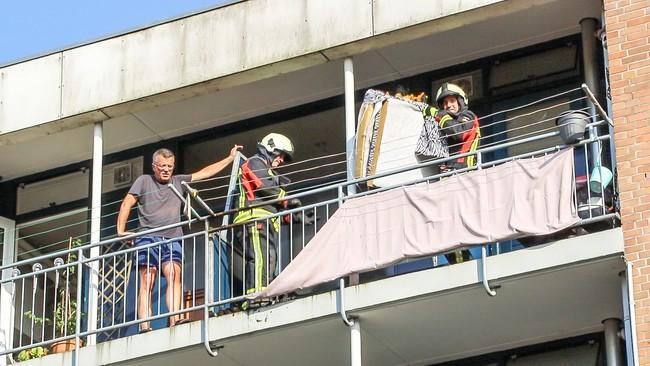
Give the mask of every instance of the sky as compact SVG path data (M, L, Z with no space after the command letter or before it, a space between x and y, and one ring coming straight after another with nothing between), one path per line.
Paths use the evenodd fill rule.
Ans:
M132 30L180 16L234 2L233 0L2 0L0 11L0 65L4 65L98 39Z

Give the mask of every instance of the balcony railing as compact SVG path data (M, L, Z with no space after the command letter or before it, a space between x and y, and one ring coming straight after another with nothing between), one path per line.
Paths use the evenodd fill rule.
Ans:
M484 134L482 149L465 155L475 155L477 163L475 167L452 171L375 189L362 189L367 180L452 161L460 156L438 159L379 173L372 177L307 187L284 198L299 198L308 204L242 224L230 224L235 210L211 213L208 206L203 215L195 212L192 218L167 227L191 225L188 234L172 240L182 240L184 248L180 265L181 286L172 296L181 298L179 310L170 311L166 305L166 275L157 270L151 298L151 313L147 315L137 311L143 283L133 259L150 248L166 246L170 240L133 247L126 242L136 236L109 239L96 243L85 243L45 255L23 260L3 267L2 287L10 297L10 309L2 308L2 312L11 311L13 339L0 354L16 354L37 347L48 347L63 341L73 341L73 348L83 347L82 341L105 341L138 333L140 323L151 321L153 328L166 327L170 316L178 315L183 319L196 320L237 310L248 303L245 283L250 279L246 269L250 249L241 244L249 234L243 225L258 225L265 230L261 244L264 255L265 286L295 258L346 199L374 194L400 186L437 181L447 176L477 169L487 169L508 161L544 155L569 147L558 141L559 131L553 122L558 114L547 116L548 107L541 107L533 111L491 122L484 118L481 125L484 129L542 112L545 117L536 119L534 124L548 126L543 128L526 126L496 129ZM578 235L603 226L614 225L617 217L616 200L616 180L612 179L611 188L602 185L589 188L589 182L597 182L594 174L602 176L604 167L612 165L610 142L611 136L606 122L594 113L588 128L588 138L574 144L576 172L575 204L582 221L569 232L558 235ZM534 244L539 241L557 239L556 235L551 238L534 238L511 242L486 243L487 252L493 255ZM273 239L268 231L273 222L286 215L314 216L314 224L289 221ZM432 259L423 258L420 267L431 267L446 261L442 255ZM276 265L270 252L269 239L277 242ZM332 289L325 284L322 288L291 295L300 296ZM197 189L194 203L198 210L202 208L201 191ZM97 309L88 309L88 298L97 295ZM148 258L159 270L164 263L161 258ZM100 256L90 257L90 248L101 247ZM584 101L587 96L554 105L566 107L577 100ZM580 91L575 89L552 96L557 97ZM534 103L507 112L529 109ZM160 229L139 232L138 237ZM361 188L355 193L349 190L350 186Z

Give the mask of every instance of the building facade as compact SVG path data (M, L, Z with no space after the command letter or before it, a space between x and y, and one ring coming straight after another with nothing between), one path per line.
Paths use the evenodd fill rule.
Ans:
M72 350L23 361L26 365L117 365L194 363L228 365L346 365L648 365L648 296L645 240L648 221L646 131L649 121L650 5L649 1L553 0L392 1L240 0L197 14L0 67L0 230L2 234L1 364L10 364L35 349L49 349L60 340L72 341ZM573 149L569 206L576 221L559 232L499 237L495 226L480 244L456 240L468 250L461 261L456 250L409 255L405 260L345 274L334 281L280 295L267 306L241 311L246 250L236 245L237 225L231 224L231 189L238 165L196 185L198 199L180 194L191 203L183 218L182 315L191 322L168 328L164 278L157 276L151 316L144 320L135 313L139 284L132 259L136 249L115 238L115 221L120 202L138 174L151 174L152 152L165 146L177 155L176 172L192 172L226 155L233 143L244 144L243 156L251 156L261 137L270 132L284 133L295 142L296 161L279 171L292 179L287 192L303 201L292 213L314 214L316 225L287 224L278 233L278 275L306 253L350 198L361 200L408 186L448 187L456 176L495 172L505 164L548 158L560 150ZM359 142L367 89L429 95L430 105L438 87L448 81L463 86L471 108L479 117L481 140L476 166L455 175L426 170L457 157L415 162L410 147L418 136L404 132L410 125L392 128L379 145L388 159L359 175ZM589 117L586 131L577 141L563 141L556 123L560 114L575 109ZM387 244L352 238L346 246L385 248ZM138 334L138 325L149 319L155 331ZM382 113L405 100L391 97ZM389 150L407 149L400 162Z

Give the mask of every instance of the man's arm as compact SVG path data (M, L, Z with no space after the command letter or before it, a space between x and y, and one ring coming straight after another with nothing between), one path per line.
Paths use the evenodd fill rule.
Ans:
M126 226L130 212L132 208L137 202L137 197L132 194L127 193L121 204L117 219L117 232L118 236L125 236L133 233L126 231Z
M226 167L233 161L235 156L238 151L242 149L242 145L235 145L231 150L229 155L225 158L219 161L207 166L196 172L191 174L191 181L201 180L209 178L217 174Z

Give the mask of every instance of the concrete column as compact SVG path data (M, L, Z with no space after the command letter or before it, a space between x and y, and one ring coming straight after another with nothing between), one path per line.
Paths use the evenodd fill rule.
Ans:
M4 283L0 289L0 318L0 351L4 351L13 347L13 321L15 312L14 303L12 300L15 288L13 284L9 283ZM15 222L0 216L0 229L3 233L0 235L2 246L2 267L11 265L14 261L15 253ZM9 268L2 271L1 276L4 279L13 276L13 269ZM7 356L0 356L0 365L6 365Z
M103 163L103 122L96 122L94 126L93 148L92 184L91 201L91 231L90 240L91 244L97 244L101 239L101 205L102 185ZM97 329L97 317L99 290L99 264L96 260L89 263L90 270L89 285L88 314L88 330L91 331ZM100 255L100 248L97 246L91 248L89 257L94 258ZM92 345L96 343L96 334L88 335L88 345Z
M605 341L606 366L623 366L622 355L619 336L618 336L620 320L615 318L608 318L603 321Z
M360 322L358 318L353 320L353 323L351 327L349 327L351 336L351 361L350 366L362 366L361 334L360 327Z

